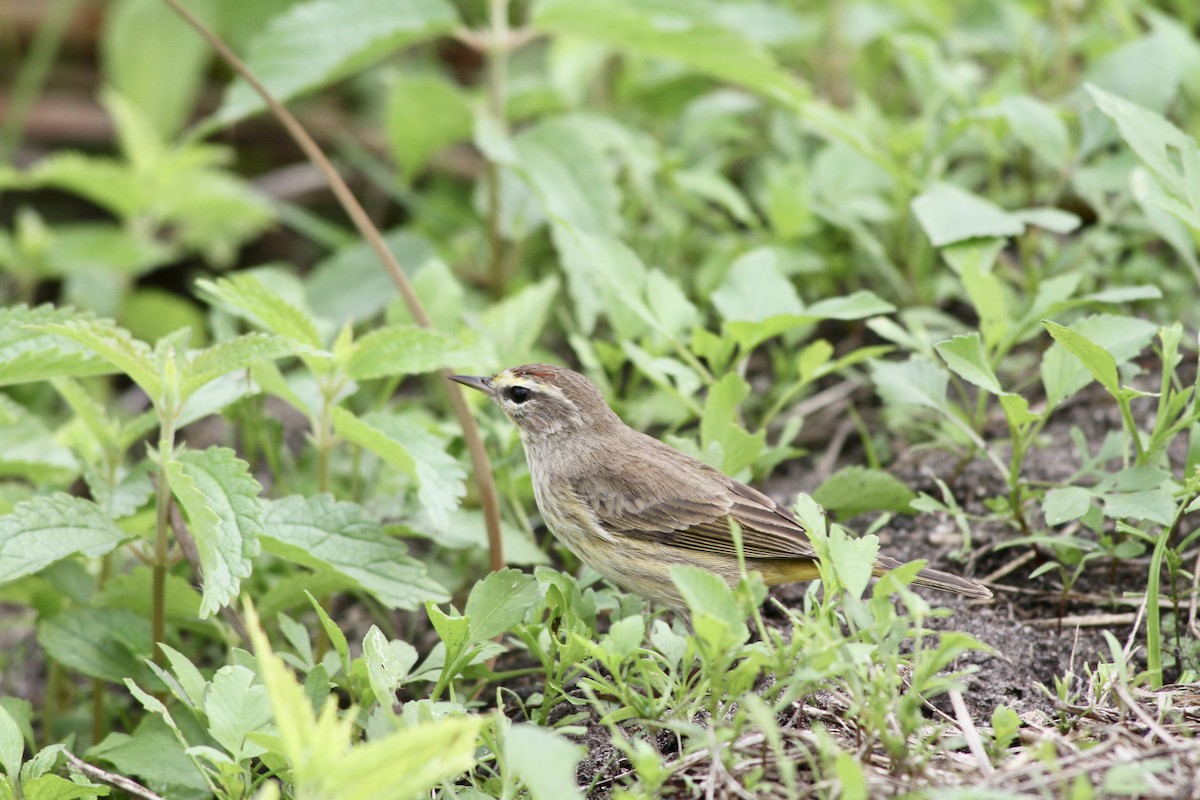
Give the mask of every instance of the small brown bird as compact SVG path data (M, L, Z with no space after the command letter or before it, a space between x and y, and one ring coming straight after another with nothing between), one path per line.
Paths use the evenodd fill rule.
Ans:
M760 492L624 424L591 381L579 373L553 365L533 364L504 370L491 377L455 376L451 379L488 395L517 426L525 449L538 507L551 532L585 563L611 581L638 594L680 609L685 605L669 576L672 565L690 565L707 568L733 586L741 576L730 521L740 526L746 569L761 571L768 586L818 578L815 553L797 516ZM991 598L991 592L980 583L935 570L922 569L913 583L976 598ZM872 570L876 577L900 565L897 560L879 557Z

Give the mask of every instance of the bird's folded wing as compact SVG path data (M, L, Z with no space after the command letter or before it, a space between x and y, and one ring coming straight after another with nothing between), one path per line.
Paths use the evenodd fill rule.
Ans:
M761 493L716 472L720 480L665 487L661 480L635 484L614 475L574 481L575 494L592 510L600 524L608 531L661 544L723 555L736 556L733 525L740 527L743 554L748 558L778 559L813 558L814 554L803 527L792 514Z

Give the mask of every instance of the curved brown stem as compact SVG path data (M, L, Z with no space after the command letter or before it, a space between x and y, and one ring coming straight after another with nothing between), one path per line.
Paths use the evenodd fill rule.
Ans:
M360 203L316 142L293 115L270 92L218 36L177 0L163 0L203 37L225 62L257 92L291 137L325 177L333 194L382 264L397 287L413 319L422 327L432 328L430 320L405 273ZM489 462L477 424L458 386L446 380L444 385L461 428L472 463L486 523L492 570L499 570L505 566L501 536L499 501ZM442 375L447 378L452 372L443 369Z

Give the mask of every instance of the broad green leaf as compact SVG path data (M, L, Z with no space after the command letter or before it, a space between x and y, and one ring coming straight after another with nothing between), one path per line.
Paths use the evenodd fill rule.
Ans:
M745 612L730 588L721 577L712 572L698 567L677 565L670 568L671 578L691 613L694 622L698 623L701 617L711 617L724 625L730 638L725 644L745 642L749 635L745 622Z
M127 572L111 576L101 589L92 596L92 604L96 607L124 608L150 619L153 610L152 571L148 565L140 565ZM165 597L164 612L169 623L194 624L200 614L201 596L188 581L178 575L168 573L165 583Z
M6 775L15 780L19 776L25 744L23 735L17 723L5 708L0 707L0 765Z
M1181 169L1180 157L1186 152L1197 153L1197 142L1160 114L1090 84L1085 87L1099 109L1116 123L1121 136L1158 180L1176 197L1195 197L1196 189L1187 185L1185 175Z
M162 398L162 382L148 345L132 338L130 334L110 321L85 319L57 323L36 325L35 329L67 338L90 350L103 359L114 365L142 388L153 402L158 403Z
M878 538L873 534L856 538L849 536L844 528L836 525L830 528L827 545L832 567L836 573L841 584L852 597L858 598L862 596L870 581L879 548Z
M1084 487L1073 487L1054 488L1047 492L1042 502L1042 511L1047 525L1054 526L1082 517L1091 506L1092 492Z
M1076 357L1100 384L1114 396L1119 395L1121 388L1116 359L1106 350L1083 335L1066 327L1045 319L1042 324L1054 339Z
M332 415L334 430L337 435L373 453L414 479L418 478L416 461L402 442L393 439L382 431L342 407L334 407Z
M619 197L613 172L589 137L585 120L569 117L544 119L512 140L518 160L515 167L529 183L540 201L547 217L568 225L578 231L601 236L616 236L620 232Z
M454 338L437 331L410 326L393 325L374 330L355 343L351 354L344 364L345 373L356 379L363 380L386 377L397 377L443 369L453 362L463 358L463 351L459 342Z
M1028 95L1013 95L1003 99L998 106L1007 121L1014 136L1053 169L1064 170L1070 157L1070 139L1067 127L1057 112L1042 101Z
M647 269L636 253L618 239L577 230L567 224L557 224L552 227L553 240L561 257L581 334L591 334L600 315L606 316L616 331L625 339L641 338L653 317L643 298L647 277Z
M813 492L812 498L827 509L838 513L843 519L872 511L886 511L905 512L910 510L910 504L915 495L908 486L887 472L858 466L850 466L838 471Z
M1145 320L1106 314L1093 316L1077 321L1070 330L1097 345L1114 358L1118 364L1124 364L1138 355L1152 340L1157 331L1157 325ZM1080 359L1057 341L1043 356L1040 371L1047 398L1047 408L1052 409L1092 381L1092 374ZM1103 362L1104 358L1097 353L1097 363Z
M172 138L178 133L192 111L212 54L210 47L190 25L164 3L154 0L118 0L105 13L100 46L106 80L147 115L161 138ZM190 11L211 27L216 20L219 4L213 0L189 0L187 5Z
M585 748L548 729L531 724L515 724L505 733L504 742L505 760L512 771L525 785L534 800L582 800L583 796L576 779L576 769L584 754Z
M369 682L378 702L389 709L394 702L396 690L401 686L418 657L416 649L407 642L399 640L388 640L377 626L372 625L363 640L363 658L366 663Z
M268 693L265 685L255 683L255 672L242 666L228 665L217 670L204 696L204 712L208 720L208 733L237 761L243 761L266 753L266 748L247 739L247 733L266 729L273 719Z
M145 659L150 657L152 649L150 620L123 609L101 609L79 608L64 611L39 621L37 635L38 641L50 657L67 667L89 676L118 683L130 676L141 678L146 675Z
M0 518L0 585L33 573L55 562L76 554L92 557L104 555L131 537L123 531L92 502L64 494L38 496L18 504L10 514Z
M714 5L690 0L552 0L538 4L532 23L540 30L603 43L623 52L678 61L695 72L738 85L787 104L798 104L807 97L807 91L763 49L734 30L715 23Z
M434 529L441 530L447 526L450 514L457 510L466 494L466 470L448 448L449 441L447 437L418 413L406 414L402 413L374 412L366 417L366 424L379 432L391 443L401 443L413 459L418 484L417 498Z
M374 317L398 297L395 284L384 269L368 243L354 239L350 243L318 262L305 279L304 288L313 312L332 321L339 327L350 321L364 321ZM428 267L442 264L432 243L426 238L408 229L387 231L383 239L388 249L416 283ZM422 297L433 320L438 321L428 297Z
M107 762L124 775L138 776L143 783L170 787L180 796L202 797L209 792L209 787L199 769L184 751L184 747L159 715L147 715L131 736L121 733L111 733L104 740L90 748L87 754L89 760L99 760Z
M40 417L31 413L5 395L0 395L0 476L21 478L34 484L64 486L80 473L80 465L70 448L64 445L47 427Z
M444 0L408 0L401 4L390 0L308 0L292 6L272 19L268 27L252 40L245 64L277 99L285 102L295 97L351 75L409 45L430 40L450 31L459 22L455 8ZM239 79L228 88L222 106L213 119L213 124L224 125L263 109L266 105L250 86Z
M410 76L401 74L395 78L387 94L385 127L392 156L403 173L410 181L422 171L433 155L449 145L470 139L473 126L473 114L470 102L464 91L454 83L436 74Z
M483 721L482 716L449 717L404 728L386 736L349 748L335 760L333 768L316 780L312 792L304 795L314 797L337 797L343 800L407 800L430 796L430 790L441 782L455 777L474 766L478 734Z
M307 349L295 340L268 334L250 333L212 346L197 354L186 367L183 384L183 393L185 397L222 375L247 368L255 364L294 355Z
M774 317L786 315L797 316L805 312L804 306L791 282L781 272L777 253L769 248L761 247L744 254L733 263L720 287L711 295L712 302L724 320L762 322Z
M1147 520L1165 526L1171 525L1175 517L1176 505L1173 495L1164 489L1153 489L1119 494L1107 494L1103 496L1105 516L1115 519L1136 519Z
M236 598L242 579L249 577L252 571L251 559L259 553L259 538L263 531L262 486L250 475L247 463L237 458L235 452L227 448L211 447L202 451L185 451L165 463L164 470L173 493L187 515L190 531L196 543L203 574L203 598L200 617L207 617Z
M472 588L464 613L470 620L470 633L472 641L485 641L509 630L514 626L523 621L530 608L536 604L540 596L538 582L534 576L509 568L487 575Z
M984 352L982 341L978 332L973 332L934 344L935 349L954 373L971 383L994 394L1002 394L1003 390Z
M869 796L869 785L863 766L855 756L843 750L838 750L833 761L833 771L839 788L841 800L867 800Z
M738 422L738 407L750 394L749 383L732 371L711 387L705 401L701 424L701 444L706 448L714 442L720 445L723 458L721 470L729 474L735 474L755 463L761 455L765 446L765 430L752 434L746 431Z
M347 576L390 608L416 609L428 599L445 600L449 597L443 588L427 576L423 564L409 557L403 541L386 534L381 526L358 505L336 501L328 494L311 498L291 497L266 503L264 546L269 552L313 569L335 572Z
M109 791L106 786L83 779L78 783L55 774L43 774L32 779L23 781L22 788L24 800L73 800L77 798L95 798Z
M804 312L804 316L819 320L824 319L847 320L855 320L893 312L895 307L869 290L858 290L848 295L824 299L814 303Z
M948 384L948 374L934 362L919 356L914 356L904 362L887 362L873 359L870 363L870 371L880 397L889 405L916 405L943 411L947 409L946 392Z
M1018 235L1024 231L1024 224L1016 217L983 198L959 187L949 184L936 184L912 200L912 210L934 247L940 247L973 238L1000 238Z
M197 286L201 292L215 299L229 311L256 324L277 335L289 338L314 349L321 349L322 343L313 321L309 315L272 291L254 275L234 275L214 282L205 280L198 281Z
M58 309L45 305L34 308L19 305L0 309L0 385L4 385L43 380L59 377L81 377L116 372L116 367L87 347L48 331L42 327L80 319L81 314L68 307Z

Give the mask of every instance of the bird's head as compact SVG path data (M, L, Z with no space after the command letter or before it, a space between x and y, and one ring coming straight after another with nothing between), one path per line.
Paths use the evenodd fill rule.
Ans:
M534 442L564 435L576 431L620 422L613 411L608 407L599 389L582 374L560 367L543 364L531 364L503 370L490 377L455 375L450 379L488 395L513 422L526 442Z

